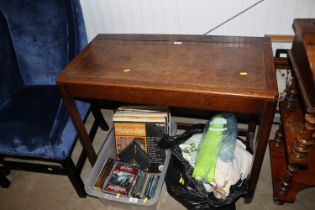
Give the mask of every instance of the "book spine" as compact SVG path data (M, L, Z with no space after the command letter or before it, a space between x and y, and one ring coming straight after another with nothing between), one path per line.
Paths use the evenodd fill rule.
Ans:
M102 187L106 179L110 173L113 166L114 166L115 160L110 158L111 159L107 159L103 165L102 168L99 173L94 184L93 188L95 191L102 192Z

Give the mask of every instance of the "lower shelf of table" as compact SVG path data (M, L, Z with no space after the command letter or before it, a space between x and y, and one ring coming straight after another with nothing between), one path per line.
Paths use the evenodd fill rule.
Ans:
M280 184L284 178L285 178L288 164L287 161L287 157L284 143L276 147L272 139L269 143L271 165L272 177L273 191L273 195L275 202L279 203L288 202L294 202L297 194L302 190L306 188L315 186L315 150L311 154L310 159L312 160L307 169L300 169L292 179L291 185L287 193L282 193L280 190Z

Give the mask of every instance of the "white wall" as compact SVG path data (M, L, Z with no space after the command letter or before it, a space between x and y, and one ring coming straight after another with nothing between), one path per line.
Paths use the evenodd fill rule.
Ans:
M89 41L99 33L137 33L170 34L202 34L231 17L260 0L80 0L85 20ZM263 36L266 34L293 34L291 26L294 18L315 18L315 0L264 0L264 1L211 33L213 35Z

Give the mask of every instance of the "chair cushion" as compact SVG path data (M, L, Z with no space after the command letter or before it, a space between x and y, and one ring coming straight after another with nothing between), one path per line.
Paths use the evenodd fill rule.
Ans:
M44 86L30 86L23 89L0 106L0 154L49 158L62 160L69 156L71 152L76 139L76 133L68 114L61 100L58 92L55 86L51 85ZM79 109L82 116L86 115L88 107L80 104Z
M6 18L14 48L16 53L19 68L23 81L25 85L47 85L55 84L55 75L85 46L87 42L84 23L79 0L31 0L7 0L5 1L0 1L0 9Z
M4 102L8 98L10 97L16 92L23 87L23 82L19 70L15 53L11 39L6 19L0 9L0 67L1 65L0 72L0 104Z

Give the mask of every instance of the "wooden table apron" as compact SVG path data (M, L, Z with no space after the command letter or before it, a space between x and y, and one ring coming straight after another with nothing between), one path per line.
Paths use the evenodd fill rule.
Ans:
M252 200L258 179L270 132L278 95L274 69L272 59L271 42L263 38L255 38L208 36L192 36L123 35L98 35L56 78L58 88L70 115L87 156L92 165L95 163L97 156L74 102L75 99L94 99L147 104L161 105L171 107L180 107L202 109L260 115L260 124L256 140L256 148L254 148L254 158L250 175L249 184L250 192L246 198L247 203ZM192 68L188 62L180 69L175 69L181 58L173 52L172 44L184 45L187 43L192 44L184 49L195 59L202 57L201 53L206 52L214 47L217 50L223 48L227 51L236 48L239 52L232 54L226 53L230 56L239 56L234 59L244 62L238 67L238 62L230 64L231 69L224 67L230 63L209 62L204 58L204 64L193 63L197 70L184 68ZM232 87L225 83L224 79L230 75L235 75L248 61L242 57L251 52L250 48L261 48L261 57L251 57L247 65L252 67L248 73L253 75L249 84L244 84L243 77L238 81L230 80ZM153 62L164 62L164 55L168 59L166 65L171 67L182 77L174 79L175 86L167 77L164 81L158 82L168 72L162 72L161 78L152 77L145 71L151 71L153 75L157 70ZM226 71L226 76L215 77L216 81L209 81L212 85L207 84L207 78L198 77L195 81L194 76L204 71L207 66L206 72L211 73L213 68L222 68ZM125 48L129 43L144 50L153 50L160 47L164 51L159 53L154 52L155 60L144 52L128 52L129 48ZM116 50L127 49L122 60L118 57L115 61L115 55L109 55L108 49L104 50L103 45L111 44L111 40L116 44L111 46L112 53L117 53L117 58L119 51L115 52L115 45L119 45ZM147 56L143 62L136 62L132 59L133 55L139 59L138 55ZM107 60L101 60L105 55L112 56L110 65ZM254 70L255 65L254 59L258 59L257 63L263 63ZM193 57L194 50L199 53L197 58ZM138 77L133 78L131 73L138 74ZM111 73L107 76L102 77L107 71ZM213 53L206 56L219 56ZM123 72L117 76L117 71ZM129 61L131 68L127 65ZM150 41L149 46L146 41ZM188 78L189 82L185 83ZM262 75L260 71L264 71ZM184 73L189 75L181 75ZM260 80L264 80L263 84Z

